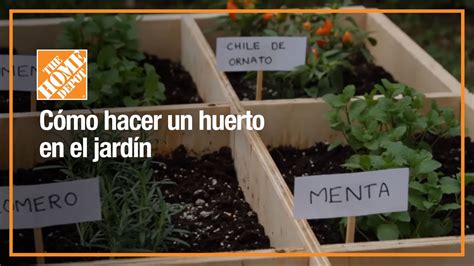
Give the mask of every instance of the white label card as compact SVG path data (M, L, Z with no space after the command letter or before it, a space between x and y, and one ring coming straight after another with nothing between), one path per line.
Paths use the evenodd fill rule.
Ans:
M30 55L14 55L14 65L13 69L14 81L14 91L19 91L36 92L36 56ZM9 55L0 55L0 91L9 91Z
M15 186L13 195L14 203L14 229L20 229L35 228L58 225L101 220L101 206L98 177L90 179L35 185ZM0 224L0 229L8 229L9 223L9 217L8 213L9 203L9 198L8 187L0 187Z
M306 37L223 37L217 39L217 47L216 51L218 68L223 71L233 72L244 71L288 71L292 70L296 67L305 64L307 39Z
M295 188L294 195L295 199L294 212L295 218L314 219L320 219L340 217L369 215L373 214L406 211L408 207L409 168L393 169L353 173L297 177L295 179Z

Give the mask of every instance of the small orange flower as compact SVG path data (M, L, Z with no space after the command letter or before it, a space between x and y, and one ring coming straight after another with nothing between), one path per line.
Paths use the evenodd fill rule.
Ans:
M313 55L316 60L320 59L319 58L319 56L318 49L313 47L311 50Z
M319 47L324 47L327 43L327 41L323 40L317 40L316 42Z
M238 7L233 0L228 0L227 3L227 4L226 8L229 9L238 9ZM235 13L229 13L229 18L230 16L231 20L236 21L237 19L237 17Z
M266 22L270 21L273 17L273 14L271 13L265 13L264 15L263 13L263 17L262 15L264 21Z
M342 37L342 42L345 44L351 43L352 41L352 33L348 31L344 32L344 33Z
M330 19L326 19L323 25L316 30L316 34L320 36L324 36L329 34L332 30L333 28L333 24L331 20Z
M310 31L312 27L312 25L310 21L307 21L303 23L303 28L308 31Z

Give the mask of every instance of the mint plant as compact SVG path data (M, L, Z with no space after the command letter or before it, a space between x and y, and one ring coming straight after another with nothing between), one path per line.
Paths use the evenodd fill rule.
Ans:
M474 183L474 173L465 173L465 186L467 187L469 184ZM474 206L474 195L466 195L466 204L473 204ZM460 179L459 175L458 178L459 179Z
M422 237L439 236L448 234L452 228L452 221L449 217L450 212L459 208L459 199L460 185L459 180L454 177L444 176L442 172L437 171L442 165L432 157L431 146L441 138L459 136L460 126L452 110L438 107L434 100L428 112L424 115L423 108L424 100L422 94L402 84L391 83L386 80L382 80L381 84L376 85L370 94L362 97L354 98L355 92L355 86L346 86L340 95L328 94L322 98L333 108L327 115L331 128L342 133L346 142L353 150L355 154L348 159L344 165L346 168L357 171L365 171L403 167L410 167L409 200L409 210L404 212L365 216L358 219L358 227L363 232L369 232L376 235L381 240ZM443 196L455 195L457 202L443 203ZM437 138L429 144L426 139L429 134Z
M138 51L138 42L136 22L138 16L121 14L116 16L104 15L96 15L86 19L83 15L77 15L74 20L64 24L65 29L59 40L59 47L66 48L88 49L88 72L89 78L88 101L82 104L89 107L107 107L153 105L161 104L165 99L165 86L160 82L160 78L153 66L147 63L141 63L145 58L144 54Z

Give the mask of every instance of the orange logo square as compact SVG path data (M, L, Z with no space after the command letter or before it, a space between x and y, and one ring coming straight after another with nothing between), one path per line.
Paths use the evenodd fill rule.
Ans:
M37 100L87 100L87 49L37 49Z

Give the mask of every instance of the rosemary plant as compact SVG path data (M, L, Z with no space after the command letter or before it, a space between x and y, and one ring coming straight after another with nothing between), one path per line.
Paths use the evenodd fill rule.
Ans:
M173 244L187 245L187 243L179 238L188 232L175 228L171 221L171 217L182 210L182 206L177 204L170 204L166 202L160 190L160 186L174 184L169 180L159 181L154 180L153 174L152 159L117 159L105 158L96 163L92 162L93 147L89 144L88 149L89 158L72 158L69 154L60 165L52 166L57 168L71 180L100 177L100 185L102 209L102 221L81 223L77 224L77 229L80 239L81 246L88 248L94 248L114 252L136 252L165 251ZM120 141L123 137L124 132L114 132L101 129L94 132L90 131L77 131L72 134L72 141L80 141L84 138L88 138L88 143L92 143L95 137L100 137L101 141ZM144 133L141 139L147 139Z

